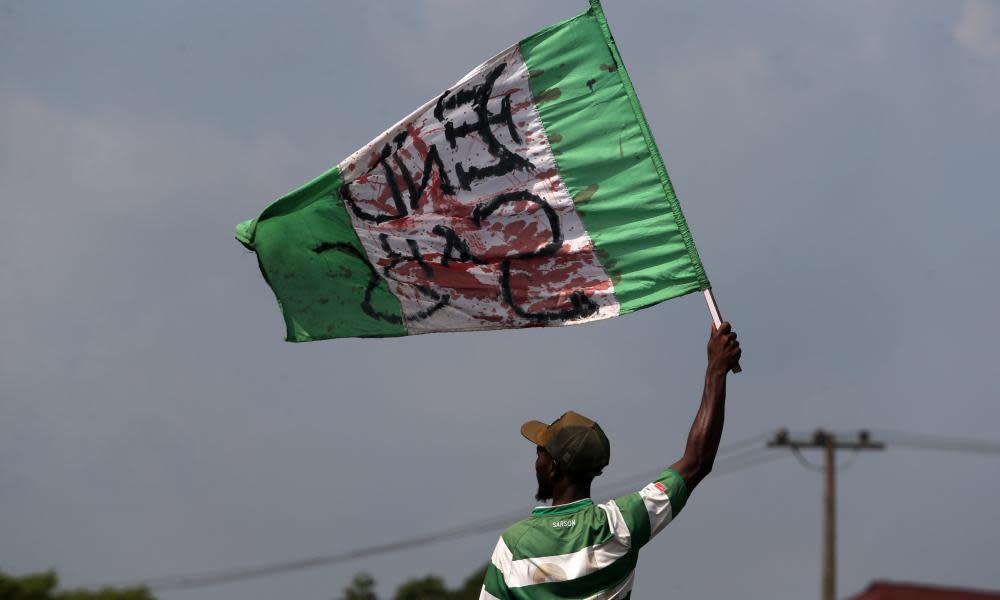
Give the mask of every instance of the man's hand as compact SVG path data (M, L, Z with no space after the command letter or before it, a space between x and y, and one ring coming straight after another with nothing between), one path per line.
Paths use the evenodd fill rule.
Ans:
M671 466L685 481L689 494L711 470L719 447L723 426L725 407L727 373L737 364L741 355L741 348L729 322L723 322L717 331L714 327L708 343L708 366L706 371L705 384L701 404L691 427L684 454L681 459Z
M723 322L717 330L714 326L708 344L708 371L714 374L724 374L731 370L738 365L742 350L737 339L737 334L732 331L730 322Z

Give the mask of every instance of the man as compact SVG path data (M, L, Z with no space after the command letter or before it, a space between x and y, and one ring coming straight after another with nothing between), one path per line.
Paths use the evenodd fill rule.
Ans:
M480 599L583 598L597 600L624 600L630 597L639 550L681 511L690 493L711 470L719 446L723 425L727 373L738 363L742 350L729 323L724 323L711 334L708 344L708 364L702 401L689 434L684 455L642 490L596 506L590 499L591 482L610 462L610 443L598 424L570 410L550 425L535 421L524 423L521 434L537 445L536 474L538 483L537 500L552 500L552 506L537 507L531 516L507 529L497 544L488 567Z

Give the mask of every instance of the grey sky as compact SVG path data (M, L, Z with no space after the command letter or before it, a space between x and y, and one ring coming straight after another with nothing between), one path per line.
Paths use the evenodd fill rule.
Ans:
M609 479L666 465L678 457L699 397L709 320L701 297L689 296L622 319L557 330L419 336L414 338L285 344L280 314L251 256L233 238L233 225L334 164L489 56L546 25L586 9L586 1L235 2L6 2L0 4L0 569L17 573L56 567L69 585L141 578L333 553L428 532L533 504L533 452L516 431L526 418L552 419L571 407L600 421L614 443ZM992 373L998 362L996 246L1000 217L994 183L1000 147L1000 2L989 0L608 2L605 7L722 305L745 344L744 373L732 379L725 440L733 441L785 425L797 430L887 428L996 440L1000 413ZM998 589L1000 458L899 450L862 456L840 477L841 596L883 577ZM816 597L819 589L821 479L789 459L705 481L678 520L641 555L637 598ZM164 599L332 598L357 570L371 570L385 596L404 578L440 572L453 584L487 560L497 535L493 533L349 564L215 588L160 594Z

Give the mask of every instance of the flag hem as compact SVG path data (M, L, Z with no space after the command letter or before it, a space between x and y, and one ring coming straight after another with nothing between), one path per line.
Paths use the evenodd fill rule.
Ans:
M678 200L674 191L661 156L652 134L625 66L616 44L599 0L590 0L591 10L605 39L606 44L619 67L617 72L630 103L651 157L665 196L669 200L672 213L698 280L701 290L710 289L711 287Z
M343 180L342 172L339 166L335 166L307 183L277 199L264 209L257 218L242 222L237 227L236 238L246 247L255 253L262 276L274 295L285 324L285 341L294 343L316 341L341 337L399 337L410 335L405 326L392 327L377 319L372 320L383 325L377 328L340 336L331 331L329 335L317 333L301 323L295 310L289 307L286 301L289 297L285 291L274 285L276 281L271 270L274 266L273 261L266 261L261 252L261 244L265 254L271 254L268 239L258 239L261 226L267 229L272 218L283 217L318 207L322 203L329 208L343 212L342 235L350 235L345 241L356 250L359 256L370 269L375 269L353 226L339 190ZM305 231L304 235L309 241L309 249L325 240L303 221L299 223ZM402 314L398 299L386 285L386 292L396 304L396 312ZM307 255L315 254L316 250L311 250ZM332 225L337 220L329 220Z

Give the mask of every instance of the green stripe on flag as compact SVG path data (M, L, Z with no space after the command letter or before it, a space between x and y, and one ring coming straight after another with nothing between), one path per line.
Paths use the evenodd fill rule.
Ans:
M599 2L592 0L589 12L542 30L520 42L520 50L531 74L530 86L561 175L606 270L612 276L622 315L668 299L710 287L707 278L653 138L605 20Z
M342 182L339 168L335 168L271 204L257 219L241 223L237 228L237 239L256 253L263 276L275 293L286 323L286 340L296 342L351 336L379 337L407 335L402 323L399 301L392 295L384 281L372 268L355 232L338 191Z

